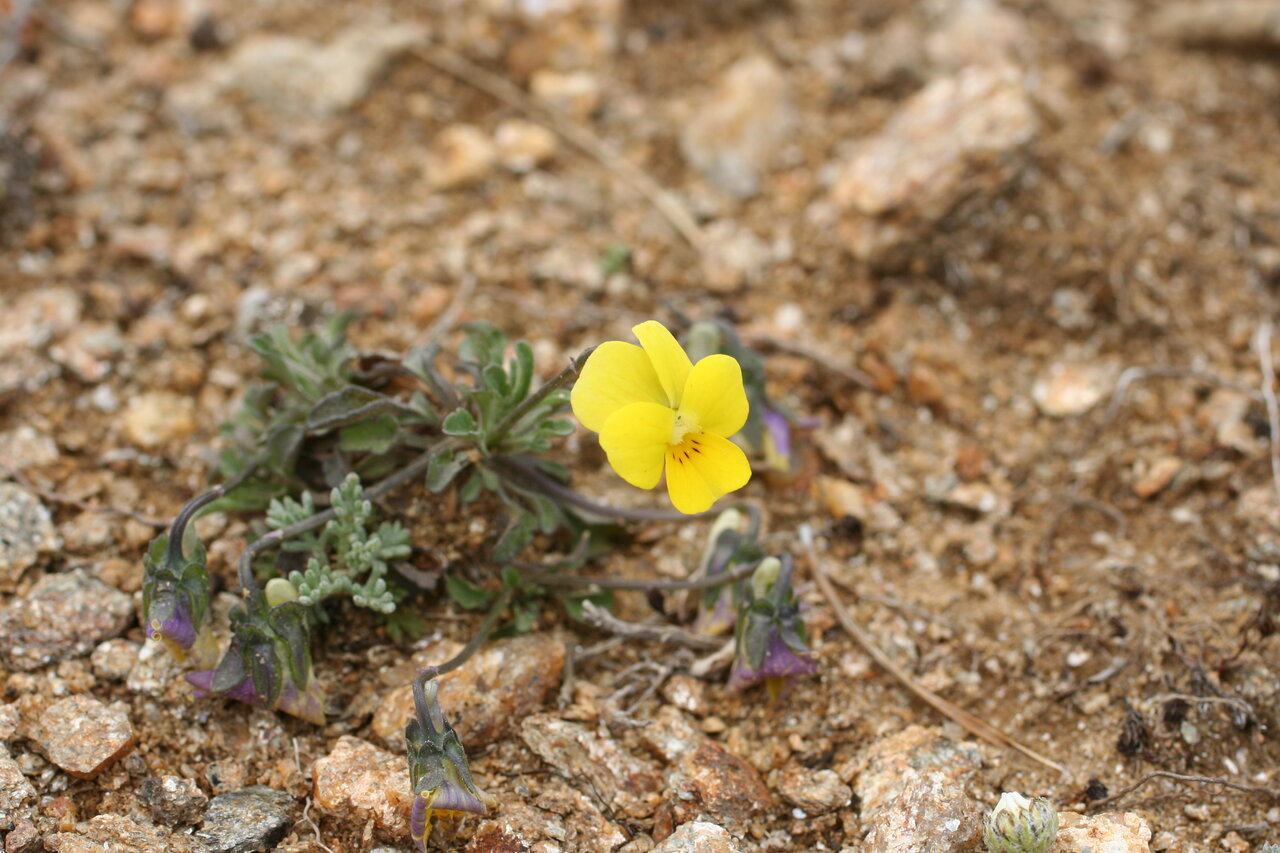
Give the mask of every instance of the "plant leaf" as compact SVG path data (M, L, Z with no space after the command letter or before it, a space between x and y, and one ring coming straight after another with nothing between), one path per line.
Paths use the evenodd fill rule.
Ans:
M339 432L339 446L344 450L350 452L369 452L377 454L385 453L394 446L399 427L395 418L387 413L369 420L343 427Z
M446 590L450 598L461 607L467 610L478 610L488 606L494 598L496 593L482 588L467 581L454 573L448 573L445 578Z
M433 493L440 493L469 465L470 460L467 456L456 453L452 450L446 449L435 454L431 457L426 478L426 486Z
M350 425L389 411L407 411L400 403L392 398L360 386L348 385L343 388L324 397L311 408L307 415L307 429L314 432L322 432Z
M458 408L451 412L444 420L441 429L448 436L469 436L474 434L476 430L476 422L470 411L464 408Z

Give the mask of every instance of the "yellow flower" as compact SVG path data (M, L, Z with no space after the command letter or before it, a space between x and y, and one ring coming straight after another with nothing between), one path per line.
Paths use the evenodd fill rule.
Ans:
M648 321L632 328L641 346L613 340L600 345L588 359L570 395L574 414L585 427L597 433L612 468L628 483L644 489L655 488L665 471L669 496L676 509L687 514L705 511L721 496L744 486L750 478L750 467L744 452L729 439L747 422L748 405L739 364L732 356L712 354L693 364L672 334L657 321Z

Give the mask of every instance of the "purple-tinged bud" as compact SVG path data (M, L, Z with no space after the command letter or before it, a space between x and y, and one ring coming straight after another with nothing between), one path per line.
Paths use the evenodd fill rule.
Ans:
M186 679L196 688L198 696L217 695L244 702L254 707L278 710L320 725L325 723L325 696L313 675L304 610L297 602L287 601L274 607L269 606L263 592L256 589L244 604L236 607L231 614L232 638L230 646L217 667L188 674Z
M818 668L807 645L805 629L791 586L791 562L789 554L781 559L770 557L764 559L753 575L740 609L735 638L735 656L728 687L742 690L764 681L772 699L777 699L796 679L816 673Z
M185 663L190 659L198 666L209 666L216 658L216 643L208 624L209 602L209 583L205 563L205 550L198 540L193 542L189 555L184 555L180 546L170 541L170 534L164 534L154 540L144 558L143 601L143 622L147 636L161 642L176 659Z
M420 850L425 850L433 816L469 813L484 814L491 799L479 790L472 779L464 749L455 731L445 719L438 702L438 684L434 681L435 669L422 670L414 681L415 718L408 723L405 733L414 801L411 813L411 833Z

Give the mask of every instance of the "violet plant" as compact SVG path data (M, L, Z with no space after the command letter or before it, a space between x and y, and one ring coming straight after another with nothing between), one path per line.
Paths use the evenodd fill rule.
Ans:
M312 660L316 625L333 617L334 599L344 598L376 615L393 635L417 619L406 606L417 591L409 533L398 521L378 519L379 500L414 483L464 512L500 519L499 531L476 557L492 570L481 576L446 575L446 592L464 607L488 612L464 651L435 670L442 673L459 666L498 629L511 633L531 630L547 601L559 603L576 620L586 599L607 607L614 589L689 590L699 595L699 628L728 633L736 611L738 652L731 683L736 687L813 672L790 592L790 559L760 563L759 512L731 510L718 521L699 569L687 582L627 580L571 574L607 547L619 521L677 521L705 516L660 509L629 509L602 504L574 490L566 467L552 456L562 438L572 432L569 388L592 354L589 349L536 388L533 348L485 324L469 324L451 369L441 368L442 348L433 341L400 357L358 352L344 341L345 318L337 318L320 331L294 338L279 329L250 343L265 363L261 382L250 389L234 419L222 429L228 444L219 464L227 481L188 502L144 556L142 617L148 633L194 670L186 676L199 696L219 696L324 724L326 697ZM433 813L483 812L485 800L470 775L461 743L439 709L433 673L415 681L415 718L406 730L414 790L414 836L424 847ZM236 566L242 600L230 612L230 639L221 656L213 636L207 557L191 522L208 510L260 513L254 526L261 534L244 548ZM748 438L765 385L758 363L743 375L752 411L745 415ZM548 564L520 559L538 537L544 548L559 540L568 556ZM711 484L710 499L739 487L737 483ZM662 453L670 455L676 439L663 436ZM305 559L303 567L290 567L290 552ZM574 405L595 405L585 391ZM625 364L608 365L624 381ZM673 418L681 418L681 406L668 402Z

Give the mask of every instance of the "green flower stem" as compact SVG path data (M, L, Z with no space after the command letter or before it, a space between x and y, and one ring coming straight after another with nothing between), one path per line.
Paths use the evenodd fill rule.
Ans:
M499 421L487 435L486 440L490 447L498 447L503 439L520 420L536 407L550 394L577 377L586 361L596 347L592 347L585 350L557 375L542 385Z
M749 576L758 567L759 561L753 561L729 573L689 580L648 580L566 575L548 572L528 578L531 582L539 585L577 588L593 586L606 589L649 591L668 591L701 590L735 582ZM516 568L524 569L531 564L515 563Z
M168 559L171 565L179 565L183 558L183 540L186 527L202 509L239 487L251 477L265 460L265 454L258 454L242 470L219 486L188 501L179 512L171 524L167 550Z
M715 509L695 514L686 514L671 510L615 507L593 501L512 456L493 457L484 463L496 473L532 490L539 491L551 498L585 511L600 518L633 521L657 521L674 522L698 520L714 516L721 510Z
M257 582L252 570L253 556L268 548L277 547L284 541L319 528L337 516L335 510L330 508L302 520L270 532L246 546L240 557L238 565L238 575L242 590L246 593L257 588ZM373 501L426 473L433 455L448 447L457 448L464 446L462 442L450 440L441 443L420 455L395 473L364 490L361 499Z
M505 587L495 600L482 623L463 649L447 661L436 667L429 667L419 672L414 684L416 688L435 677L459 668L481 648L498 624L502 616L512 601L514 590Z

